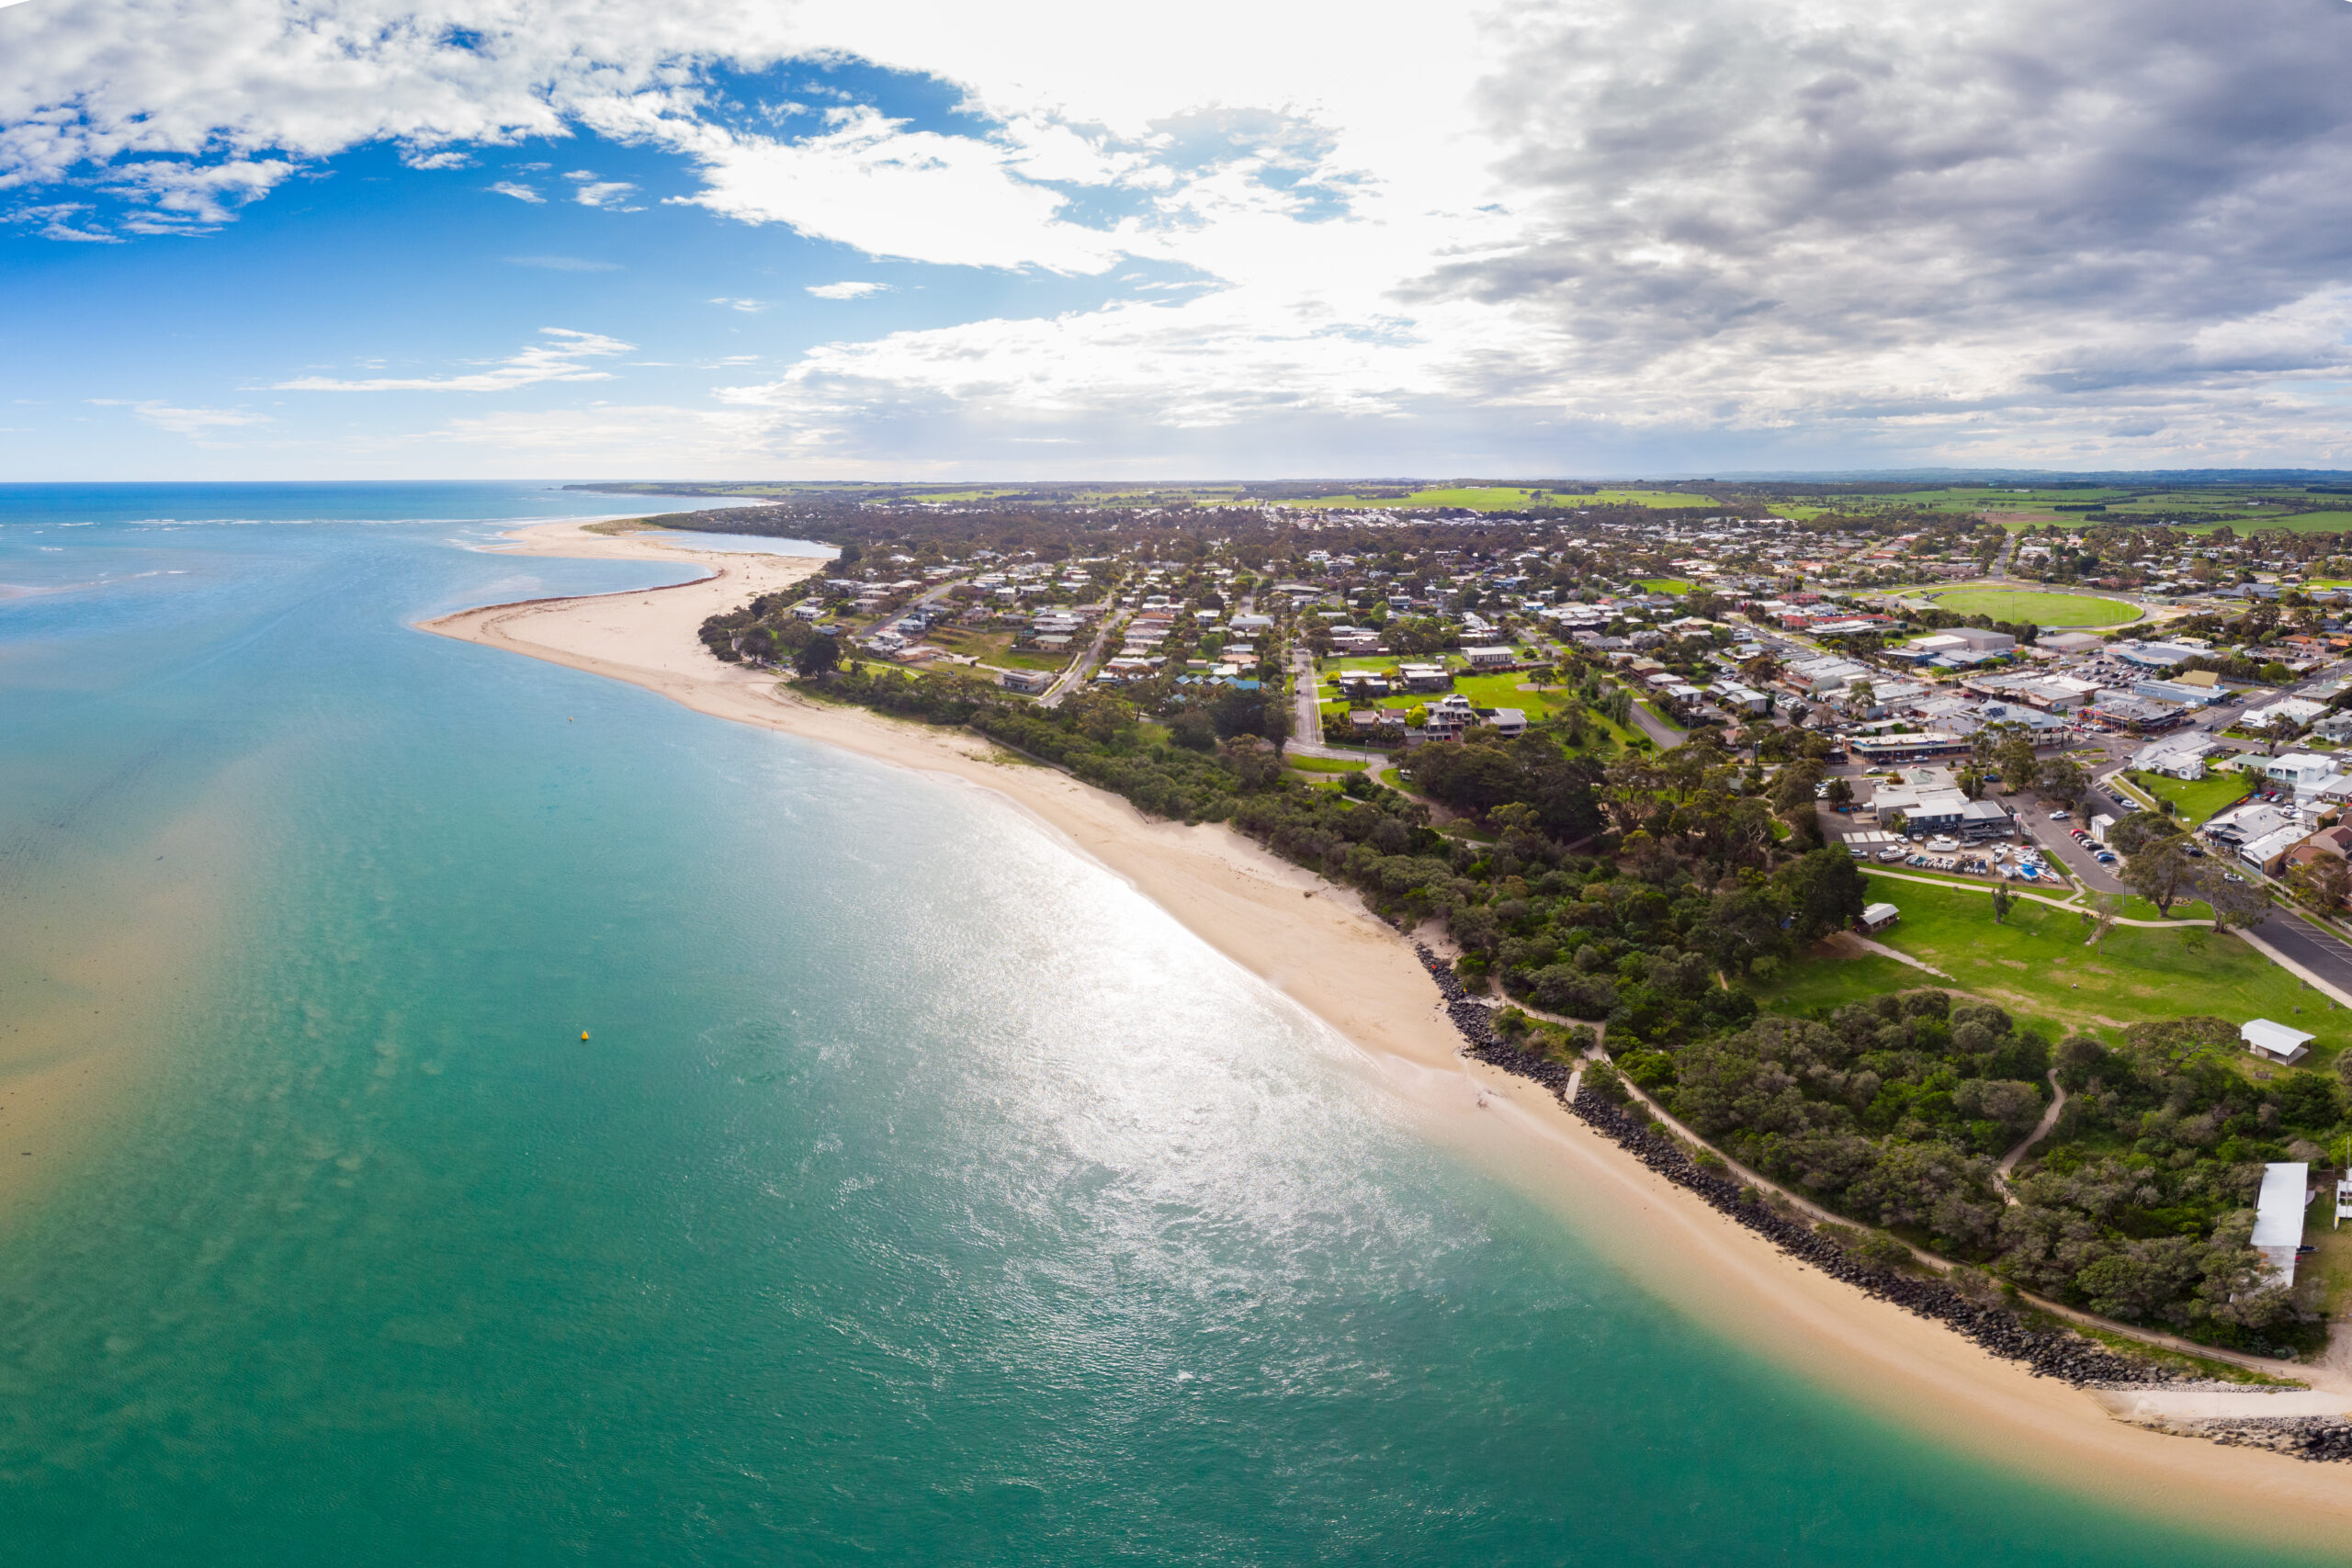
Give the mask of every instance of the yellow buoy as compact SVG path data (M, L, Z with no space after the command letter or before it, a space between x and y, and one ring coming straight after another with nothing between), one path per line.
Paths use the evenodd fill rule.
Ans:
M583 1029L581 1034L581 1041L587 1042L590 1038L589 1032Z

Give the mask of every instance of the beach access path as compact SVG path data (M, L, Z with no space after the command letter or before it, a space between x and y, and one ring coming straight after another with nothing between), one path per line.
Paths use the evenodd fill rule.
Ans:
M806 738L1001 796L1075 852L1120 876L1208 944L1290 997L1354 1048L1343 1057L1422 1135L1572 1221L1580 1239L1692 1319L1816 1381L1881 1418L1990 1462L2191 1527L2320 1549L2352 1529L2352 1472L2257 1450L2181 1441L2112 1419L2083 1393L1992 1357L1961 1337L1820 1273L1641 1165L1561 1107L1550 1091L1461 1055L1461 1038L1408 940L1372 915L1358 897L1222 827L1148 820L1124 801L1046 767L1021 762L968 732L897 720L780 689L775 676L717 661L695 636L703 618L806 577L817 565L586 534L576 525L540 525L511 535L507 553L662 561L698 578L669 588L469 610L424 624L422 630L625 681L712 716ZM551 687L547 713L564 712Z

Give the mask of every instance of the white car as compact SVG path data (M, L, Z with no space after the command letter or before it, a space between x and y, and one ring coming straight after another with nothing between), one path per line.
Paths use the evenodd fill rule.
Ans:
M2066 821L2070 819L2070 813L2064 810L2058 810L2049 814L2049 819L2054 821Z

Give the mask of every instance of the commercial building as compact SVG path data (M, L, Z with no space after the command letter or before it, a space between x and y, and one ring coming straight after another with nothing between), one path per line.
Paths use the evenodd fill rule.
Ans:
M1932 731L1903 735L1871 736L1856 739L1849 748L1857 760L1878 765L1884 765L1969 755L1973 749L1970 739L1947 732Z
M2249 840L2237 849L2237 858L2244 863L2268 874L2276 874L2282 869L2288 853L2303 841L2308 833L2301 824L2279 829Z
M2171 680L2151 678L2136 681L2132 687L2132 694L2141 698L2188 707L2201 707L2216 700L2218 694L2215 688Z

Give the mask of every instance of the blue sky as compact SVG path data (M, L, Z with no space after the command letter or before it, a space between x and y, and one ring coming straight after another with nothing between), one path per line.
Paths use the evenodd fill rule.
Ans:
M2352 158L2352 8L2336 0L1939 5L1630 0L1452 8L1209 1L1178 20L1076 5L794 4L322 0L298 16L265 0L29 0L0 9L0 478L1593 475L1946 463L2049 467L2352 465L2344 405L2352 313L2352 229L2339 216Z

